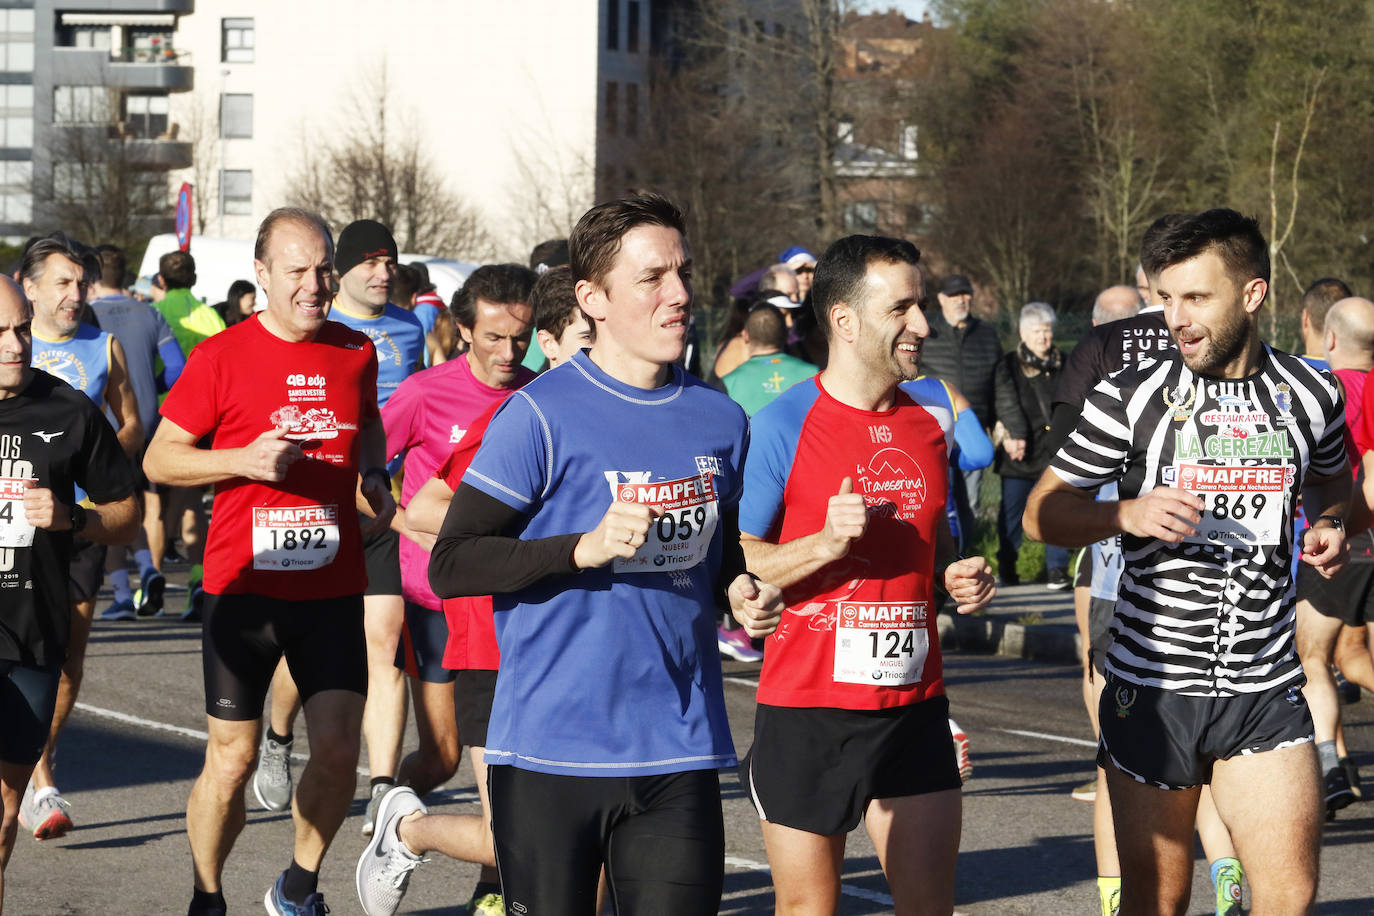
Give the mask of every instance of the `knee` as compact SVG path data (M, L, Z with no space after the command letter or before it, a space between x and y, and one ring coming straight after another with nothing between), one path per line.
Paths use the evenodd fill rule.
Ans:
M257 750L255 742L251 740L217 741L212 740L207 747L205 771L205 776L213 783L227 790L234 790L246 784L256 766Z
M360 740L356 731L341 730L311 741L310 762L325 772L333 775L344 774L351 782L355 777L355 771L360 753Z

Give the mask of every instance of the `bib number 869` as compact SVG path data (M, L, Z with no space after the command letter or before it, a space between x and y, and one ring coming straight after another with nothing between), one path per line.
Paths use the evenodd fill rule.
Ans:
M1258 516L1266 504L1266 497L1261 494L1252 494L1248 496L1241 494L1230 495L1226 493L1218 492L1213 495L1213 504L1210 511L1213 518L1219 520L1231 519L1240 520L1250 517Z

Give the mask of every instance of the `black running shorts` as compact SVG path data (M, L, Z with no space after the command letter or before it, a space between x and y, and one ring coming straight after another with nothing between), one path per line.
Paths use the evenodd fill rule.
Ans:
M910 706L879 710L849 710L825 708L791 708L759 704L756 710L754 744L740 766L740 778L762 820L826 836L845 834L856 827L872 799L912 796L960 788L961 782L948 723L948 699L940 695Z
M1092 597L1089 601L1089 619L1088 623L1089 641L1089 661L1097 675L1105 674L1105 659L1113 641L1110 629L1115 609L1115 601Z
M107 550L105 545L93 542L78 535L73 537L73 548L69 573L70 598L73 603L84 601L93 601L97 598L105 573L104 569Z
M494 670L472 669L463 669L455 672L455 710L460 742L471 747L485 747L488 728L498 672Z
M1355 627L1366 625L1374 615L1374 562L1361 561L1351 563L1334 579L1326 579L1310 565L1300 562L1297 579L1297 596L1308 601L1317 612L1324 616L1341 620L1346 625Z
M493 830L506 911L544 916L594 916L599 871L604 863L615 912L626 914L672 914L676 916L716 916L723 888L724 832L718 775L714 769L648 776L618 777L553 775L498 764L488 768Z
M365 594L380 596L401 596L402 588L399 560L399 533L389 528L377 534L364 536L363 541L364 557L368 582Z
M445 615L442 611L430 609L406 600L404 608L404 621L397 647L395 666L413 678L429 683L450 683L454 682L456 671L443 667L443 657L449 634Z
M0 761L21 766L31 766L38 761L48 739L63 665L57 664L45 668L27 667L12 661L0 661L0 731Z
M251 721L260 717L275 668L284 654L303 703L325 690L345 690L366 695L367 677L362 595L303 601L290 601L249 594L214 595L206 592L202 609L203 662L207 714L214 718L235 721Z
M1298 680L1260 693L1213 697L1188 696L1164 689L1135 685L1108 672L1099 707L1100 739L1097 762L1105 768L1111 765L1141 783L1165 789L1183 789L1209 783L1214 762L1243 754L1260 753L1313 741L1313 723Z

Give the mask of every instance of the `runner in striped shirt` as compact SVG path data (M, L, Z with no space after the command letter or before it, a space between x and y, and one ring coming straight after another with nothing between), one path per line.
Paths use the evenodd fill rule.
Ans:
M1181 221L1150 240L1142 256L1178 349L1110 376L1086 399L1081 420L1027 501L1026 529L1034 538L1074 546L1121 533L1124 562L1102 703L1099 758L1107 772L1122 868L1122 914L1184 911L1191 886L1193 821L1202 784L1208 784L1251 879L1255 912L1305 912L1315 898L1321 798L1309 716L1301 695L1302 671L1293 647L1292 518L1300 491L1315 522L1302 541L1302 560L1327 577L1341 569L1347 556L1343 526L1351 486L1342 444L1343 408L1331 376L1260 342L1257 319L1268 290L1268 245L1255 222L1229 210L1211 210ZM1117 480L1119 501L1093 501L1094 488Z

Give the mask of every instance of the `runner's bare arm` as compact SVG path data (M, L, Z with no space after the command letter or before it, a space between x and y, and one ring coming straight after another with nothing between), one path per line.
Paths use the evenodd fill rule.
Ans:
M138 411L138 405L129 377L125 352L117 339L111 339L111 362L105 394L107 403L118 422L117 437L122 448L128 456L134 459L144 443L144 433Z
M360 478L358 483L359 494L366 503L367 508L364 514L372 517L362 523L362 531L365 536L384 531L391 523L397 508L388 483L381 474L369 474L368 470L377 469L385 470L387 448L385 427L380 416L376 416L362 425L359 431Z
M138 507L134 495L119 500L97 504L86 510L86 523L80 534L85 539L108 545L121 545L131 543L139 528ZM50 489L30 484L24 493L24 509L28 522L37 528L52 531L65 531L71 528L71 506L58 499Z
M200 449L195 446L200 437L190 433L164 416L149 446L143 464L144 472L152 482L181 487L203 486L239 476L266 482L278 482L284 478L289 465L304 456L298 445L283 438L286 430L278 428L266 431L247 447Z
M1335 474L1328 476L1309 476L1304 480L1303 503L1307 508L1309 527L1303 534L1301 559L1328 579L1344 568L1349 556L1346 531L1323 518L1345 519L1350 512L1351 478L1348 467L1344 467Z
M1036 540L1065 547L1080 547L1123 533L1175 543L1192 534L1201 518L1202 503L1197 497L1183 490L1159 487L1136 499L1113 501L1095 501L1093 491L1078 488L1060 478L1052 469L1047 469L1029 495L1023 521L1026 534Z
M454 494L443 479L435 477L426 481L411 499L406 508L405 523L411 530L436 535L440 530Z
M847 555L852 544L863 536L867 522L867 512L862 495L853 492L852 478L847 477L840 483L839 492L829 498L825 522L820 531L782 543L774 543L746 533L741 535L741 543L749 570L762 579L781 588L786 588Z

